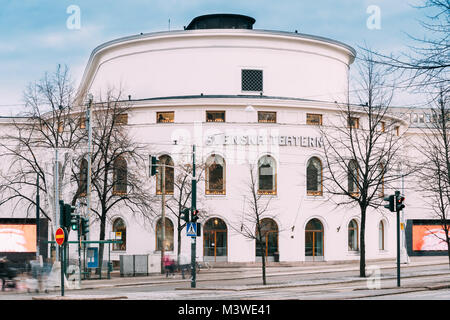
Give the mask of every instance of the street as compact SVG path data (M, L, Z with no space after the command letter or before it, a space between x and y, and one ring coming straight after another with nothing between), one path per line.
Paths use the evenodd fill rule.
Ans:
M191 281L187 278L183 280L180 274L167 278L162 275L154 275L146 277L132 277L128 278L114 277L109 280L83 280L81 290L66 290L65 298L78 299L96 299L163 300L311 300L394 299L417 299L450 300L450 274L448 264L420 265L422 264L410 265L402 268L401 287L397 288L396 270L392 263L385 265L369 265L367 278L360 278L357 266L348 264L316 267L309 266L293 267L268 267L267 272L267 286L262 286L261 269L256 267L240 268L215 268L198 273L196 287L191 289ZM59 290L47 293L34 293L7 291L0 294L1 300L61 299Z

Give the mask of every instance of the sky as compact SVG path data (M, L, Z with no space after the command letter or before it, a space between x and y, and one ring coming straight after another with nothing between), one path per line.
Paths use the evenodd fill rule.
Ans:
M253 29L289 31L303 33L331 38L350 45L358 51L360 46L366 46L385 54L408 52L409 46L414 45L410 35L420 38L424 38L425 32L419 21L424 20L425 12L415 7L423 0L229 0L78 0L0 0L0 116L15 115L23 109L23 92L28 84L41 79L45 73L55 71L58 64L67 65L77 88L91 53L98 45L114 39L135 34L171 30L181 30L196 16L215 13L231 13L248 15L256 19ZM413 98L400 93L400 97L393 101L399 105L409 103L409 99L417 103L417 97Z

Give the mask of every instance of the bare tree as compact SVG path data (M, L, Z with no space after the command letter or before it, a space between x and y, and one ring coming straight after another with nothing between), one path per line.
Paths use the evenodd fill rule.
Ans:
M149 218L155 215L152 205L154 200L149 188L147 175L148 169L145 161L148 153L145 146L134 141L127 128L130 105L122 100L120 91L114 94L114 90L109 90L104 99L100 97L98 102L92 104L92 145L91 156L92 205L91 209L100 225L99 240L105 240L106 226L110 213L120 209L126 211L132 215L138 214L145 218ZM74 170L72 179L77 181L75 195L81 195L80 190L84 185L80 178L80 171ZM99 244L99 261L103 261L104 245ZM86 154L82 154L75 162L80 163ZM100 262L100 273L102 267Z
M435 106L432 110L432 121L426 130L424 142L416 148L421 153L423 161L419 164L421 169L418 174L419 182L419 190L424 192L436 218L439 220L445 235L433 234L441 241L446 242L450 265L450 239L449 235L450 227L449 219L450 193L450 120L449 97L445 91L441 90Z
M359 241L360 263L360 276L365 278L365 241L366 219L369 208L378 208L382 204L384 191L388 187L400 177L400 173L396 170L400 161L399 157L400 143L398 133L399 122L389 120L388 111L393 92L385 89L385 72L381 66L374 63L370 53L360 58L359 70L360 80L358 91L359 105L346 104L339 107L337 123L333 123L331 119L324 125L319 128L324 138L323 151L326 161L324 173L324 188L331 195L337 206L355 206L359 207L361 222Z
M427 35L422 38L411 35L408 36L418 45L409 47L410 51L405 53L386 55L369 50L374 53L374 61L395 68L401 72L407 87L413 87L418 90L426 88L428 91L433 88L443 88L448 92L449 84L449 78L448 69L450 66L449 54L450 46L449 38L450 34L450 0L424 0L422 5L415 7L425 12L425 18L420 22Z
M233 230L248 239L256 241L256 250L259 250L262 262L262 277L263 285L267 285L266 274L266 240L269 235L270 229L270 220L265 218L273 218L273 215L269 214L271 210L270 206L273 196L264 194L259 192L258 177L254 165L249 165L249 179L247 183L247 196L246 207L243 213L242 221L238 222L233 222L231 226Z
M12 128L3 134L0 140L0 146L3 150L0 156L5 165L0 182L0 205L13 202L15 208L25 205L28 211L35 209L35 182L38 175L40 180L39 191L44 200L40 206L40 212L50 221L53 228L57 226L59 212L56 209L56 203L61 197L68 184L72 151L77 147L84 137L84 133L79 130L80 118L73 104L74 88L69 73L69 68L58 65L55 73L46 73L42 79L28 85L24 93L27 110L23 116L12 121ZM54 155L59 151L58 164L58 175L55 174L55 160ZM55 200L55 185L60 186ZM70 151L61 155L62 150ZM58 176L58 182L54 177Z

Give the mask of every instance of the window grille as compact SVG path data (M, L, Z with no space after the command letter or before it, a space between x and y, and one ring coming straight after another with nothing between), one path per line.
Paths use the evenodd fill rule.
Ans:
M263 71L261 70L253 70L243 69L242 72L242 91L259 91L259 92L263 91Z

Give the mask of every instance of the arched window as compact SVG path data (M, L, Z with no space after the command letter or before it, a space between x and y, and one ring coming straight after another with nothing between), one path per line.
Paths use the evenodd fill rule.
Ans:
M173 251L174 249L174 228L173 224L171 220L167 218L165 218L165 233L164 237L165 239L164 243L165 245L164 247L166 251ZM157 223L156 228L156 250L161 251L163 239L162 238L162 218L160 218Z
M267 155L260 158L258 162L258 181L259 179L258 188L258 194L276 194L276 164L274 158L269 155Z
M358 231L358 225L355 219L351 220L348 226L348 250L351 251L357 251L359 250Z
M261 247L265 248L265 253L264 253L266 257L273 256L275 252L278 252L278 227L275 221L269 218L265 218L260 221L262 237L262 242L256 240L256 256L261 256ZM259 239L259 234L256 228L256 238Z
M159 160L159 165L166 165L165 169L165 194L173 194L174 192L174 164L172 158L168 155L162 155L158 158ZM156 186L156 190L157 194L162 194L162 168L160 167L159 166L158 171L156 178L157 183Z
M224 159L220 156L214 154L207 158L206 165L206 194L225 194L225 172L226 167Z
M113 177L113 194L116 195L126 195L127 193L127 164L126 160L122 157L118 157L114 162Z
M313 157L308 160L307 166L307 195L323 195L322 172L322 163L317 157Z
M319 260L323 259L324 251L324 232L322 223L317 219L311 219L307 224L305 228L305 257L313 257L309 259L315 260Z
M124 222L122 218L118 218L114 220L113 225L113 229L112 227L113 232L118 233L120 232L120 236L122 243L118 244L117 243L113 244L113 246L112 250L117 251L125 251L126 249L126 227Z
M348 166L348 192L353 195L357 195L359 194L359 190L358 186L359 178L358 165L356 161L354 160L350 160Z
M86 159L82 159L80 163L80 167L79 188L80 195L81 197L85 197L87 193L87 188L88 168L88 163Z
M380 221L378 231L379 229L379 250L385 250L385 238L384 240L385 234L384 225L383 221Z

